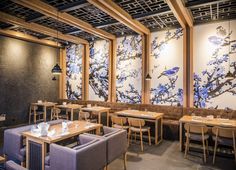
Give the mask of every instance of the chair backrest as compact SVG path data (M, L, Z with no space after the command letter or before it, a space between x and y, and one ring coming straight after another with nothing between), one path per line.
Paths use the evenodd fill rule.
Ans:
M185 123L184 127L187 132L191 133L202 134L202 133L204 134L208 132L208 127L205 125L197 123Z
M32 110L30 111L36 111L38 108L39 107L35 105L31 105L30 109Z
M232 137L236 138L235 137L236 128L230 128L215 126L212 128L212 132L215 136L216 135L220 137L229 138L234 138Z
M89 119L90 115L90 114L91 113L87 112L80 111L79 116L79 120L85 120Z
M135 127L140 127L140 128L145 125L145 121L142 119L128 118L129 125Z
M57 108L53 108L54 115L55 114L59 114L61 111L61 109Z
M111 116L112 125L115 124L121 125L122 126L127 123L127 119L125 117Z

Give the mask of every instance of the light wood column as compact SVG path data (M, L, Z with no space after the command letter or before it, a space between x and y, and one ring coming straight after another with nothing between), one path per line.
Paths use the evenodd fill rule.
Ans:
M150 34L147 34L142 36L142 46L143 50L142 57L142 103L145 104L149 104L150 102L150 79L149 81L145 79L147 74L149 73L150 74L149 70L150 64L149 66L150 58L151 47L150 40Z
M82 73L82 99L84 100L88 100L89 94L89 55L90 53L89 44L85 44L87 45L84 45L84 52L82 66L83 64Z
M193 105L193 99L194 95L193 88L193 27L187 27L183 29L183 106L186 107L192 107Z
M60 51L60 55L59 64L62 70L62 74L59 77L59 98L61 99L65 99L66 97L66 49L63 48L63 50L61 47Z
M114 40L110 40L109 43L109 84L108 101L111 102L116 102L116 55L117 43L115 38Z

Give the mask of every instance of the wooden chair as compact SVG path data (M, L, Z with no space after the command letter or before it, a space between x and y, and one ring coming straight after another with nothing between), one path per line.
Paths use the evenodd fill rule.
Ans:
M145 132L149 133L148 134L149 141L149 145L151 145L150 127L145 126L145 121L142 119L128 118L129 127L128 140L128 144L130 144L130 140L131 134L132 132L139 133L140 133L141 151L142 150L143 152L143 139L142 139L144 131Z
M228 146L232 146L234 151L235 160L236 162L236 144L235 140L236 134L236 129L234 128L228 128L216 126L212 128L213 137L212 135L212 137L215 142L214 148L213 163L214 165L215 161L215 157L218 144Z
M93 118L91 114L88 112L80 111L79 114L79 120L83 120L93 123L97 123L97 119Z
M38 106L32 105L30 105L29 118L29 125L31 122L31 117L33 116L34 123L38 122L37 121L37 116L39 121L40 120L40 116L44 114L44 113L45 112L41 111L38 110Z
M185 153L184 157L186 158L187 154L189 150L190 140L202 142L203 148L204 162L206 162L206 149L208 154L209 154L208 149L208 140L209 136L208 131L208 127L205 125L194 123L186 123L184 126L184 127L186 131L185 136L186 136Z
M51 113L51 120L58 119L64 119L69 120L69 117L68 112L66 109L66 114L59 114L61 113L61 109L57 108L52 108Z
M112 127L122 129L128 130L129 128L130 127L126 125L127 123L127 118L124 117L112 116L111 115Z

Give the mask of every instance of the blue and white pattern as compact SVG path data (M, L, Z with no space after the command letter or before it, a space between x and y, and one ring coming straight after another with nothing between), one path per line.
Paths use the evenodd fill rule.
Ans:
M83 45L81 45L71 44L66 47L66 94L68 99L74 100L78 100L82 98L82 64L83 48L84 50Z
M109 42L105 40L99 40L90 43L90 57L89 68L90 72L89 77L89 98L90 100L94 100L107 101L108 99L108 88L109 84L108 80L109 66Z
M183 64L183 49L182 51L183 46L182 29L175 29L177 30L172 30L157 32L151 34L151 49L152 55L151 53L150 68L151 68L150 73L152 77L151 84L151 104L176 105L182 105L183 99L183 68L182 70Z
M219 109L227 108L236 109L236 103L235 105L236 97L236 79L230 80L226 79L226 75L229 70L236 76L236 43L235 26L231 26L231 30L229 32L228 26L228 22L223 22L221 23L208 25L197 27L195 34L199 34L196 37L196 41L198 50L204 51L205 54L198 52L198 56L196 56L196 62L194 78L194 106L198 108L221 108ZM211 33L208 34L204 34L206 29ZM231 25L235 25L236 23L231 21ZM231 58L230 67L229 66L229 58ZM204 36L199 36L201 34Z
M139 35L135 35L131 36L127 36L123 37L117 39L117 56L116 79L117 77L116 86L116 97L118 102L131 103L141 103L141 99L142 77L142 37Z

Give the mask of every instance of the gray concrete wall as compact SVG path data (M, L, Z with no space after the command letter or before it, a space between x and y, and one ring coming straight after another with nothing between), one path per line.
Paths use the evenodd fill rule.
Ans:
M6 124L10 125L11 124L23 123L28 121L29 104L36 101L40 99L42 100L55 101L58 99L59 93L59 81L51 81L52 77L51 68L55 65L56 61L59 61L59 57L56 57L57 53L55 48L33 43L11 38L2 36L0 36L0 114L3 113L7 114L7 119Z

